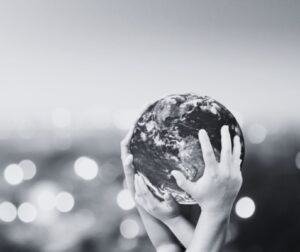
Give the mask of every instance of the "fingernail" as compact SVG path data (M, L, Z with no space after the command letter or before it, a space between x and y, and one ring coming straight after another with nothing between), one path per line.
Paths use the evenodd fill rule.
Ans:
M221 133L225 133L227 131L228 127L227 125L223 125L221 128Z
M205 134L206 131L204 129L200 129L199 131L199 135L201 135Z

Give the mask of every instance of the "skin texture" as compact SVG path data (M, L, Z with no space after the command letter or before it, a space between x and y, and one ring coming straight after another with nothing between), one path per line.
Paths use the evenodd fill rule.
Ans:
M144 225L150 240L155 248L159 252L179 252L183 250L177 245L173 235L170 231L161 221L150 214L142 207L137 204L137 209ZM128 144L131 138L133 129L128 132L128 134L121 143L121 157L126 181L128 189L134 199L135 195L134 176L135 172L132 163L133 157L130 153L128 148Z
M186 251L191 252L203 252L207 251L214 252L218 252L222 249L226 235L231 209L242 184L242 177L240 169L241 159L241 146L239 136L234 136L234 144L233 151L228 126L223 126L221 130L222 144L221 158L219 163L217 162L208 136L206 132L200 129L199 138L203 153L205 165L205 171L203 176L196 182L192 182L188 180L179 172L173 172L172 174L175 178L178 185L193 197L201 207L202 211L192 239Z
M136 190L135 199L138 205L143 207L147 212L165 224L174 234L184 247L188 246L192 238L194 232L194 228L184 217L180 215L179 208L177 203L169 193L165 195L164 201L160 201L156 198L153 195L146 185L146 184L141 176L135 175L135 186Z
M242 178L240 168L241 145L239 137L235 135L233 151L228 126L223 126L221 130L222 141L221 162L217 162L207 133L203 130L199 130L199 139L205 164L205 170L203 175L198 181L194 182L187 180L183 174L177 171L173 171L172 175L175 179L178 185L192 197L200 206L202 211L195 230L179 213L178 205L170 195L166 195L165 200L161 202L154 197L147 187L142 178L136 175L134 179L134 169L132 165L133 158L126 148L130 139L132 133L129 133L121 145L122 149L122 158L124 166L125 176L137 203L139 211L146 227L148 234L157 250L161 244L173 244L163 223L175 234L178 239L187 249L186 251L198 252L218 252L222 249L226 235L227 228L230 214L234 201L242 184ZM145 224L145 220L150 220L158 225L157 227L150 225ZM161 233L164 235L156 238L157 232ZM131 174L127 175L129 168L125 167L131 167ZM154 222L158 219L161 222Z

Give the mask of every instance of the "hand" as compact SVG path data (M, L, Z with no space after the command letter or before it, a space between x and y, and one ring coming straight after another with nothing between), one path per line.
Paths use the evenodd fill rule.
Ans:
M121 142L120 144L121 152L121 158L123 166L123 168L128 189L133 197L134 197L135 193L134 184L134 177L135 171L132 163L133 161L133 156L130 152L128 146L132 137L134 129L134 127L136 123L137 122L135 122L131 129L130 129L125 137ZM144 112L151 104L152 103L146 103L140 110L140 114ZM136 121L139 119L137 117Z
M140 216L150 239L153 245L157 251L168 251L177 252L181 251L174 238L170 231L166 226L154 217L141 207L137 206L137 209ZM128 189L134 198L135 193L134 182L134 176L135 172L134 167L132 163L133 161L133 157L129 150L128 146L133 133L133 128L132 128L121 143L121 157L126 181ZM150 105L146 105L145 108L147 107Z
M133 133L133 127L127 134L125 138L122 141L120 145L121 147L121 158L123 166L123 168L125 176L125 180L129 191L132 197L134 197L135 193L134 184L134 175L135 173L134 168L132 163L133 161L133 157L128 148L128 145Z
M180 215L179 211L179 207L177 203L169 193L165 194L164 201L159 201L152 193L148 188L144 180L141 176L136 174L135 177L135 192L136 190L135 198L136 202L142 207L149 213L156 218L165 223L179 216Z
M192 182L186 178L181 172L176 171L172 171L172 173L179 187L180 187L190 195L201 207L203 213L220 213L229 215L235 199L239 191L242 184L242 177L240 169L241 159L240 160L241 150L241 145L239 136L234 136L234 147L232 152L232 145L228 126L223 126L221 130L221 141L222 147L220 160L219 164L216 159L208 136L205 130L199 130L199 138L202 150L205 167L203 176L197 182Z

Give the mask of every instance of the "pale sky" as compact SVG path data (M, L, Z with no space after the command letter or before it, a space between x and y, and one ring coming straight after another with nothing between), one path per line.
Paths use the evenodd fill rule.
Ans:
M57 107L67 108L76 116L80 117L92 108L109 111L117 111L121 109L136 109L146 102L170 93L192 92L213 97L231 109L236 110L245 117L262 117L283 119L300 120L300 1L263 0L243 1L234 0L226 1L178 1L174 0L154 1L47 0L10 1L0 0L0 121L4 123L11 119L32 118L37 121L49 115Z

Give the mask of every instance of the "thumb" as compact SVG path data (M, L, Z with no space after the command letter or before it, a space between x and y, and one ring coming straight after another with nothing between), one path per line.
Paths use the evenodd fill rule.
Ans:
M175 207L177 204L177 203L170 193L168 191L164 196L164 200L166 204L167 204L171 207Z
M193 193L192 192L193 186L193 182L189 181L181 172L175 170L171 172L171 174L175 179L178 186L182 189L189 194Z

